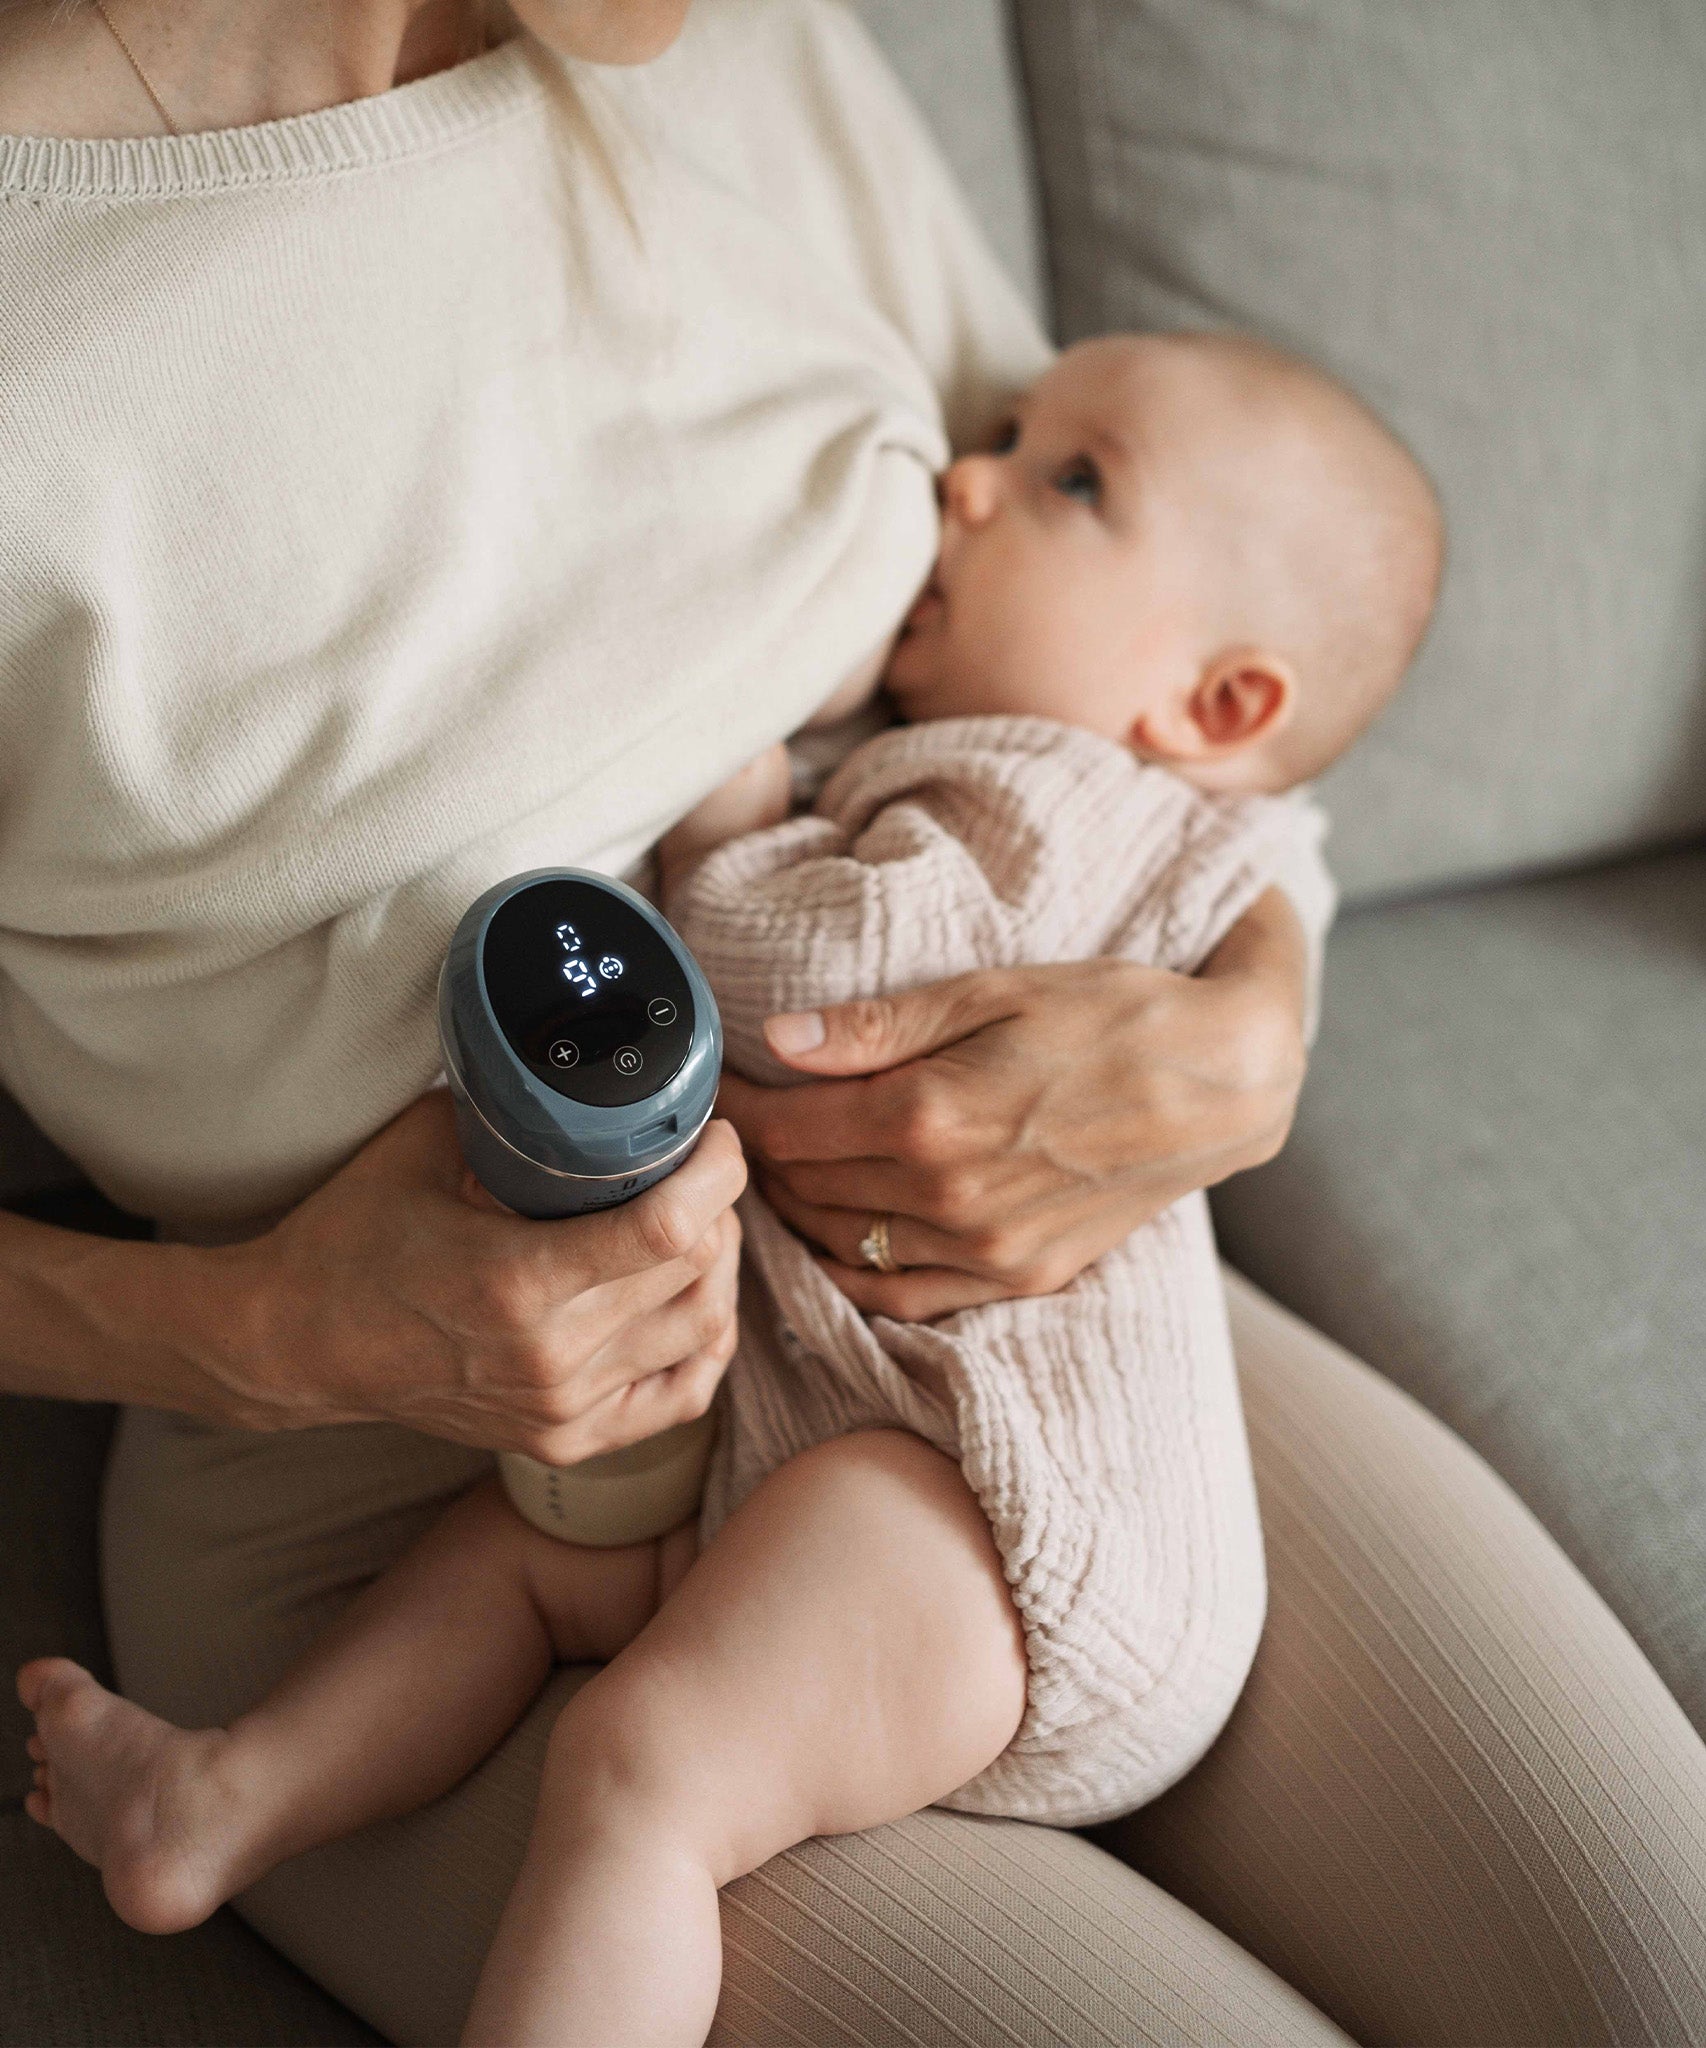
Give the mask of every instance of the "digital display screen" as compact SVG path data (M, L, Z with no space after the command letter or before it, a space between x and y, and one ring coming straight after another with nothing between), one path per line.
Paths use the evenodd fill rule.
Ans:
M691 993L676 956L652 926L616 896L586 882L544 881L520 891L501 906L487 927L482 962L486 990L501 1029L528 1069L558 1093L593 1106L616 1107L643 1100L675 1078L691 1046L695 1020Z

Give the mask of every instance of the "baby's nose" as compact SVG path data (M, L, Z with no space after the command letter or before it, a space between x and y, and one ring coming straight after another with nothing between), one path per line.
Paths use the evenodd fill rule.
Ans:
M964 525L978 525L988 519L996 507L999 491L999 458L981 454L962 457L952 464L940 479L939 493L942 509Z

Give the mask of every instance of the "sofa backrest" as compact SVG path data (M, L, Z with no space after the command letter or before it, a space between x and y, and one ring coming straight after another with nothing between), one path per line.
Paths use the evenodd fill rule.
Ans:
M1409 686L1371 734L1322 784L1335 823L1330 859L1353 896L1401 891L1626 853L1706 831L1706 7L1687 0L1071 0L1016 0L1062 336L1112 327L1236 326L1261 332L1334 370L1395 424L1432 472L1447 507L1451 555L1440 612Z

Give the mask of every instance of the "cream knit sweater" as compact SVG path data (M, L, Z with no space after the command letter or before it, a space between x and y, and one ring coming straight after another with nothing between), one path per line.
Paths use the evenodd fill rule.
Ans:
M729 1373L701 1522L706 1539L772 1469L818 1442L864 1427L905 1427L958 1459L989 1520L1027 1637L1027 1714L1009 1750L945 1805L1073 1826L1128 1812L1182 1776L1215 1738L1240 1690L1260 1631L1265 1588L1260 1535L1217 1262L1202 1194L1178 1203L1051 1297L997 1303L917 1326L858 1314L757 1194L746 1195L741 1341ZM766 1052L761 1023L771 1012L900 991L967 969L1112 955L1191 972L1262 890L1308 868L1320 835L1320 814L1294 798L1210 799L1098 737L1041 719L975 718L896 729L861 746L828 781L811 815L734 842L707 859L668 906L719 996L731 1065L764 1082L798 1080Z
M235 1230L298 1199L435 1076L431 989L444 944L466 902L503 874L550 862L622 870L701 795L811 712L902 617L936 545L931 473L1048 359L1045 342L976 233L921 127L852 17L829 0L697 0L681 43L641 72L557 66L517 46L374 99L259 128L153 141L0 140L0 1080L116 1200L188 1232Z

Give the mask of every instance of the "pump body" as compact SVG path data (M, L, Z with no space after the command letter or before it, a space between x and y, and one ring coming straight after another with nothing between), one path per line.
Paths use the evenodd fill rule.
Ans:
M662 916L636 892L603 876L572 869L543 869L513 877L487 891L466 911L451 941L439 983L439 1035L464 1156L478 1179L504 1206L533 1219L559 1218L613 1207L644 1192L686 1161L712 1112L721 1068L722 1034L715 1000L697 964ZM568 1540L607 1545L639 1541L677 1526L695 1507L715 1427L710 1416L616 1452L558 1469L510 1452L499 1460L512 1502L536 1526Z

